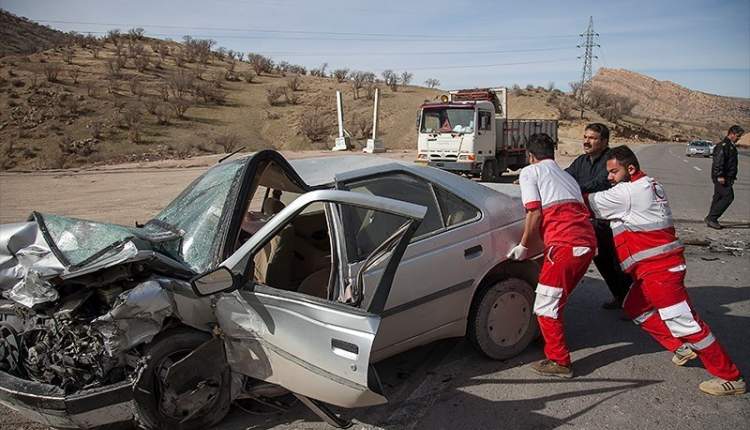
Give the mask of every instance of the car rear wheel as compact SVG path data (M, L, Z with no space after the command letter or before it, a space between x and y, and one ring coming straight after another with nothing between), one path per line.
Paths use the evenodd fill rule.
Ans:
M503 360L516 355L525 349L536 336L538 329L536 319L533 314L534 290L528 283L520 279L510 278L490 284L479 290L474 300L469 316L467 335L468 339L483 353L492 359Z
M166 376L169 368L212 338L210 334L185 327L169 329L157 336L146 351L147 363L135 386L136 410L137 421L143 427L149 429L175 429L188 430L209 428L220 421L227 413L231 404L231 374L228 366L219 366L222 362L226 364L224 357L219 357L211 364L216 371L212 376L207 378L203 374L199 379L192 375L183 375L194 380L194 385L188 390L183 390L179 393L169 386Z

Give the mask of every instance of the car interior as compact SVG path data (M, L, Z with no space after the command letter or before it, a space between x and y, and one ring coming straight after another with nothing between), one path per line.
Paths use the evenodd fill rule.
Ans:
M332 264L331 255L331 248L325 212L322 204L317 203L309 206L264 245L262 249L254 255L254 281L281 290L293 291L326 299L329 295L329 283ZM258 169L259 173L254 181L245 209L246 216L261 223L265 223L282 210L304 191L292 181L281 167L272 161ZM254 231L246 231L244 222L236 247L237 248L253 235Z

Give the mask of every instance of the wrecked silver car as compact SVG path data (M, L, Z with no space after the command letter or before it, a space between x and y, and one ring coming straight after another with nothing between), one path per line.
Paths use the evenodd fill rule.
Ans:
M387 402L371 363L437 339L466 335L487 356L501 360L521 352L538 333L531 310L537 273L536 263L507 261L504 256L520 237L524 215L517 190L505 184L481 185L446 172L375 157L356 156L295 160L291 164L275 151L263 151L242 159L223 162L204 173L151 221L129 227L34 212L27 222L0 226L0 286L4 299L0 305L0 402L34 420L58 428L92 428L135 420L145 428L205 429L224 418L233 400L290 391L328 423L341 427L347 423L327 409L326 403L344 407L368 406Z

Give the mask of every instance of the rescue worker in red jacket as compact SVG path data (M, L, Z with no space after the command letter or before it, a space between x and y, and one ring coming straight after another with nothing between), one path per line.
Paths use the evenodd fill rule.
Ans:
M746 385L738 370L714 336L706 323L702 321L693 307L684 284L686 269L683 246L676 236L670 207L663 186L642 172L635 154L626 146L612 148L607 158L608 179L616 185L608 190L587 195L586 199L593 216L611 221L617 255L623 269L633 277L634 283L623 304L626 315L653 337L659 343L674 354L672 361L681 366L691 359L699 357L708 372L717 377L700 383L699 390L712 395L729 395L746 393Z
M563 311L569 296L585 274L595 254L596 248L596 239L580 189L574 178L558 166L554 159L555 143L548 135L541 133L530 136L527 148L530 165L522 169L519 178L523 203L527 211L523 235L520 243L509 252L508 257L520 260L528 257L528 246L542 240L544 244L544 259L537 287L534 308L545 343L544 352L547 358L532 364L531 369L541 375L568 378L573 376L569 351L566 345L563 327Z

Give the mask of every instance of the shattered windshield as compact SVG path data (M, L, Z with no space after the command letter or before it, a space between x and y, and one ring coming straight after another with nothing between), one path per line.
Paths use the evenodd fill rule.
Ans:
M182 240L179 249L179 255L173 257L186 263L194 272L201 273L209 268L216 245L218 247L220 221L224 215L225 205L238 191L238 185L243 167L249 159L241 159L216 165L195 181L179 196L155 217L156 222L161 222L165 229L173 229L182 233Z
M126 227L122 226L53 215L35 213L34 215L38 223L43 224L49 237L66 261L62 262L67 266L78 266L95 259L108 249L128 241L135 236L132 230Z
M426 133L472 133L474 129L474 108L431 108L423 110L423 116L421 124L421 132Z

